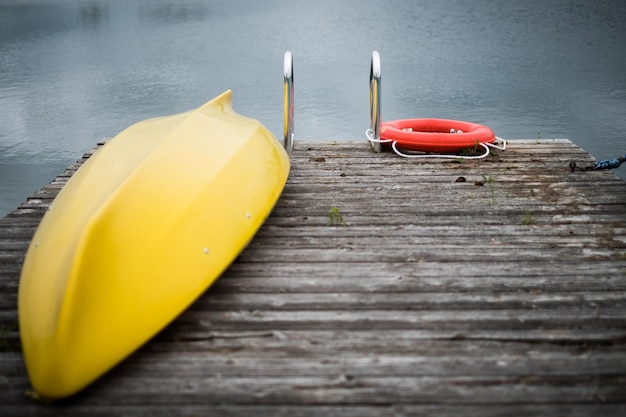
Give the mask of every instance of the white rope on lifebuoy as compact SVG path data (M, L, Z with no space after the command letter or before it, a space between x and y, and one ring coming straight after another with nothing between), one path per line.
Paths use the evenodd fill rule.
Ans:
M397 147L397 141L394 141L391 146L394 152L398 155L405 158L411 158L434 159L458 159L469 160L482 159L486 157L490 154L490 148L483 143L477 143L485 149L485 153L478 155L471 156L469 155L443 154L410 154L402 153Z
M367 139L372 143L391 143L391 146L394 152L398 155L405 158L439 159L456 159L473 160L486 158L490 153L490 148L501 150L506 150L507 141L497 136L496 137L496 142L499 141L501 145L495 143L477 143L486 150L483 154L474 156L464 155L440 154L408 154L400 151L397 146L397 141L390 139L374 139L372 130L368 128L365 132Z

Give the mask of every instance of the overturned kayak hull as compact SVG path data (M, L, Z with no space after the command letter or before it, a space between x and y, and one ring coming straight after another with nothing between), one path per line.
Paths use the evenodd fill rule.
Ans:
M143 344L176 317L217 279L251 239L271 211L282 191L289 172L289 157L275 138L258 122L236 114L231 107L231 92L227 92L194 111L141 122L122 132L86 161L61 191L44 217L30 245L23 268L19 291L19 322L25 360L34 390L43 397L54 399L72 395L96 379Z

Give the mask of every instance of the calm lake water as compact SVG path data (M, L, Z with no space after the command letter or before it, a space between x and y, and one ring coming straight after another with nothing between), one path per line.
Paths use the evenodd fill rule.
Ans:
M296 99L296 140L365 140L364 131L369 125L369 69L372 50L380 52L382 65L382 119L433 117L467 120L488 125L502 138L568 138L600 159L617 157L626 153L626 0L375 0L217 0L213 1L187 0L0 0L0 217L8 213L104 137L111 136L139 120L193 109L229 88L233 90L235 110L264 123L278 138L282 137L282 68L284 51L293 52ZM626 179L626 166L614 171Z

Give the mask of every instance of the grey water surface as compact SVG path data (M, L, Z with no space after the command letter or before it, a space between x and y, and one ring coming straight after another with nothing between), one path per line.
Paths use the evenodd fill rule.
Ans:
M364 130L369 126L369 68L372 50L380 53L382 65L382 120L422 117L452 118L486 124L502 138L568 138L601 160L626 154L626 0L289 0L0 0L0 216L6 215L104 137L114 136L126 127L143 119L190 110L228 89L232 89L235 111L263 122L279 139L282 135L282 71L284 51L293 52L296 108L296 140L365 140ZM625 166L614 172L626 179Z

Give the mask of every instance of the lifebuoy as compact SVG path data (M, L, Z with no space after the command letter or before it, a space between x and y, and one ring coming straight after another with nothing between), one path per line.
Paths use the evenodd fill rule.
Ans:
M491 129L483 125L469 122L445 119L421 118L419 119L404 119L385 122L381 123L380 138L384 141L396 142L398 148L409 150L436 153L455 153L464 149L476 147L481 143L488 143L493 144L497 138Z

